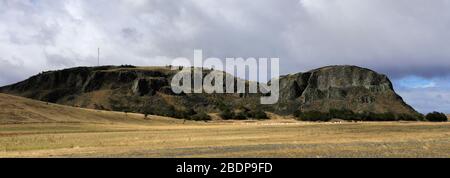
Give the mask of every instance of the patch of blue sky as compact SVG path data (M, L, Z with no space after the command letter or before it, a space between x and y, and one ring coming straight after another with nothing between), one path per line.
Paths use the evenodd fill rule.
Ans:
M395 85L396 83L396 88L410 89L425 88L431 88L438 87L438 83L437 83L436 79L429 79L421 77L415 76L409 76L404 78L394 81Z

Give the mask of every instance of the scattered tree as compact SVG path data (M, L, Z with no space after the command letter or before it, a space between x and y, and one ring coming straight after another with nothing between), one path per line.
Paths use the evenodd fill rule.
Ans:
M447 116L443 113L437 112L433 112L426 115L426 120L433 122L447 122L448 120Z

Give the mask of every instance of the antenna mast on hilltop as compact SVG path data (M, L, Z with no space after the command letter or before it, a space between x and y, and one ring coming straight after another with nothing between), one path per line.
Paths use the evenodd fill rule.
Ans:
M97 66L100 66L100 48L98 48L98 62L97 60L98 64Z

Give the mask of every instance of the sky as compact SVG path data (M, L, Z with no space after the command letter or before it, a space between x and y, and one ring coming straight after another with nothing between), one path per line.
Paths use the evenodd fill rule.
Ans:
M97 64L97 47L101 48L101 65L131 64L136 65L168 65L174 57L192 57L194 49L202 49L205 57L280 57L280 70L282 74L302 72L328 65L355 65L372 69L389 76L393 82L396 90L407 102L420 112L440 111L450 113L450 0L267 0L72 0L0 0L0 86L18 82L42 71L53 70L79 66L92 66Z

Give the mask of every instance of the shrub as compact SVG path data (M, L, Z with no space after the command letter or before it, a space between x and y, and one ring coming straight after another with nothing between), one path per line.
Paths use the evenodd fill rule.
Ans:
M244 112L240 112L234 115L236 116L232 119L241 120L246 120L247 118L247 114Z
M146 119L148 119L148 115L151 115L147 112L145 112L144 115L144 119L148 120Z
M365 112L367 113L359 114L360 120L367 121L394 121L398 120L398 116L394 114L389 112L387 113L379 113Z
M126 65L121 65L120 68L136 68L136 66L125 64Z
M269 119L269 118L265 112L262 110L258 109L254 111L249 111L247 115L247 117L256 119L260 120Z
M234 119L235 115L234 112L227 108L223 110L222 111L220 114L221 118L225 120L229 120Z
M305 121L330 121L331 119L330 115L327 113L325 113L317 111L310 111L306 112L297 112L296 114L299 116L300 120Z
M208 114L204 112L199 112L201 113L198 113L194 115L193 114L190 118L192 119L190 120L199 121L210 121L211 119L211 118Z
M433 112L426 115L426 120L433 122L447 122L448 120L447 116L445 114L437 112Z
M145 114L150 115L156 115L170 117L181 119L189 118L193 115L197 114L193 109L181 110L177 110L174 106L162 103L160 104L153 104L147 103L145 107L144 107L142 111L145 116Z
M241 111L237 112L233 111L231 108L223 104L219 104L218 106L221 110L220 114L219 114L222 119L227 120L233 120L231 119L238 120L245 120L250 118L253 119L263 120L264 119L269 119L269 118L265 112L261 109L258 108L254 110L249 109L245 107L239 107L239 110Z
M411 114L398 114L396 120L401 121L421 121L425 120L424 116L421 114L409 115Z
M171 117L179 119L188 119L192 116L198 113L196 113L196 112L191 109L185 110L180 110L172 109L167 111L170 111L166 113L163 116Z
M302 114L303 114L301 110L296 110L293 114L294 117L299 118L300 118Z
M169 105L165 107L157 107L159 106L155 107L159 109L155 109L157 115L165 116L167 117L182 118L182 116L180 116L174 107L170 105Z
M378 114L377 117L379 118L373 118L374 120L381 121L395 121L396 119L396 118L395 114L391 113L381 113L383 114Z
M182 112L180 113L182 116L182 118L188 118L197 114L198 114L194 109L190 108L187 109L179 112Z
M359 116L352 111L351 110L347 110L343 109L344 110L331 109L329 112L329 116L330 118L334 118L346 120L357 120Z
M370 112L360 113L355 113L350 110L342 110L332 109L327 113L315 111L304 112L298 111L294 112L294 116L301 120L308 121L328 121L334 118L346 120L359 121L395 121L399 120L412 121L416 121L423 120L423 115L415 115L401 114L397 115L389 112L385 113L374 113Z

